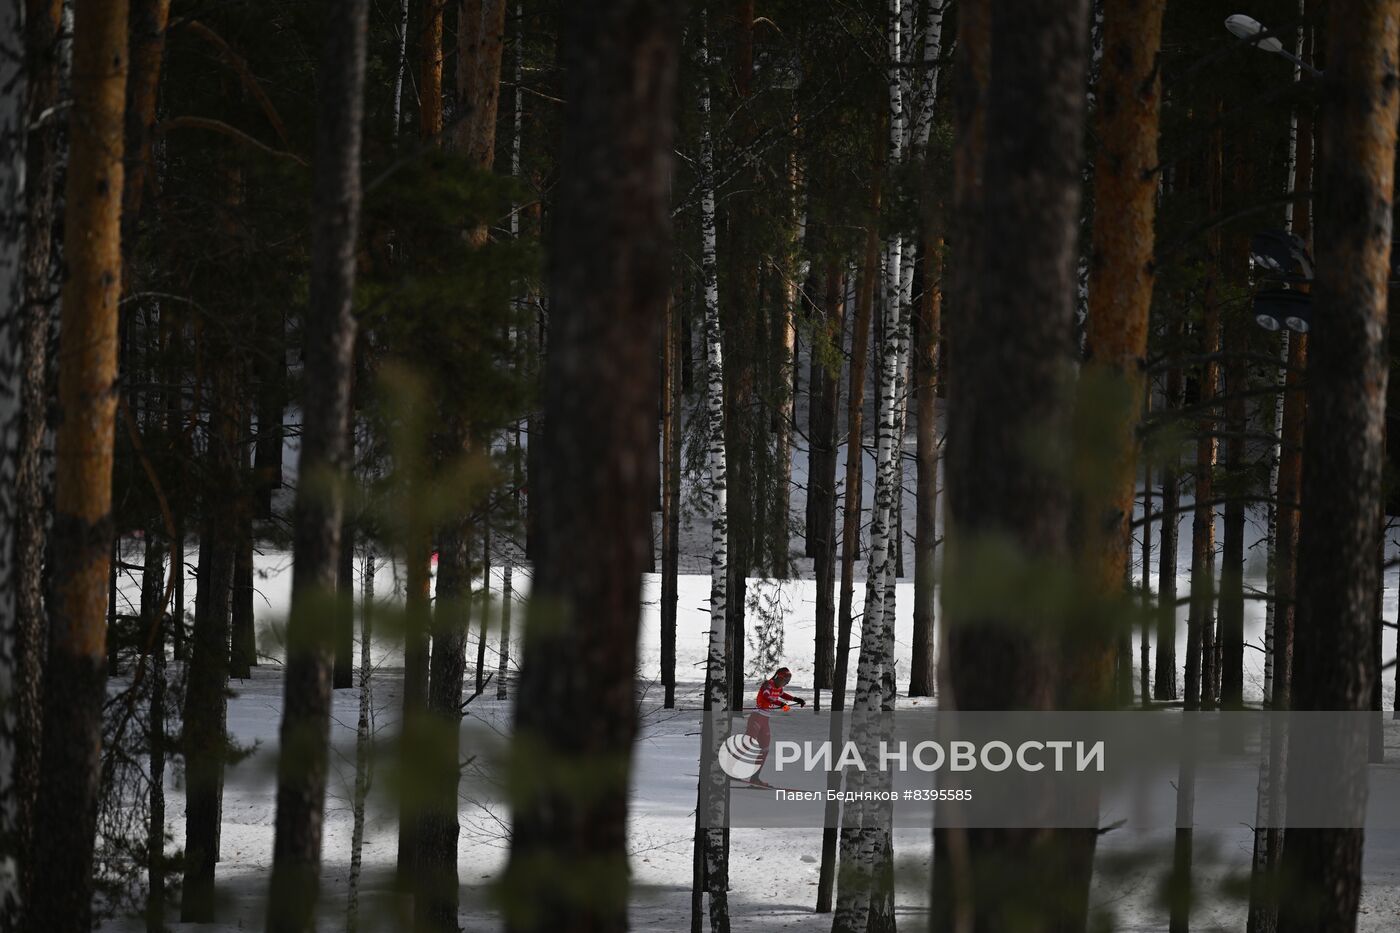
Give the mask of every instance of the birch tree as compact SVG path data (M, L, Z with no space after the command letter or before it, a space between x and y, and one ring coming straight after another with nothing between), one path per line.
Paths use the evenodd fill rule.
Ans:
M368 0L344 0L324 6L325 40L321 51L312 198L312 241L306 355L307 385L298 489L294 520L292 604L289 625L284 710L279 739L277 807L267 927L273 933L309 933L314 927L319 885L331 698L330 682L333 627L328 611L333 603L343 504L339 481L349 468L346 430L355 328L352 307L355 272L355 250L361 203L360 172Z
M867 566L866 596L851 721L851 740L873 756L878 738L877 715L886 702L886 678L893 678L891 532L898 506L897 461L901 445L903 381L909 344L900 271L903 240L895 234L886 245L885 292L877 421L875 494ZM877 867L885 852L889 827L880 825L880 808L858 801L847 803L842 815L841 875L833 921L834 932L863 930L873 907L871 902ZM887 10L887 44L889 59L889 164L896 167L901 162L905 143L902 78L900 73L902 16L900 0L890 0ZM860 791L865 784L857 772L853 790Z
M943 249L943 207L936 186L926 183L921 234L923 246L922 291L917 312L913 364L915 401L917 406L916 441L917 478L916 483L914 619L909 692L911 696L928 696L934 693L934 569L936 541L938 482L936 360L941 328ZM926 0L923 34L923 65L925 73L911 131L914 158L925 167L924 178L928 178L927 151L937 100L945 0Z
M727 809L728 781L715 764L718 751L726 737L728 717L719 715L729 710L731 695L726 646L728 620L729 532L727 457L725 431L725 381L723 335L721 329L715 193L715 162L712 126L707 10L702 12L697 63L702 71L700 165L703 186L701 201L701 265L704 296L704 335L707 352L706 430L711 516L711 558L710 623L706 671L704 755L700 797L709 825L697 839L697 845L703 844L703 875L705 889L709 896L710 928L717 933L728 929L728 874L726 834L722 828Z
M120 216L123 180L123 125L128 46L128 6L125 0L78 0L75 4L70 157L67 174L65 243L68 277L63 289L59 376L60 420L57 427L53 552L54 600L45 683L41 772L36 813L33 858L44 870L35 874L28 917L33 929L85 932L91 927L92 867L100 763L102 706L105 698L105 619L112 536L111 496L117 367L117 325L121 267Z
M1302 449L1306 400L1300 386L1307 359L1307 334L1283 330L1280 348L1279 393L1274 412L1276 442L1270 464L1270 487L1275 493L1268 510L1268 588L1273 597L1266 605L1263 708L1282 711L1289 707L1296 589L1299 513L1296 504L1302 496ZM1286 791L1287 731L1270 718L1265 721L1258 783L1247 933L1273 933L1278 924L1279 890L1277 873L1282 853ZM1312 187L1313 121L1309 107L1295 110L1290 123L1288 189L1290 194ZM1311 203L1307 198L1285 205L1286 228L1306 242L1310 235ZM1306 53L1305 0L1298 0L1299 20L1294 53L1301 61ZM1293 82L1302 81L1301 66L1294 66Z

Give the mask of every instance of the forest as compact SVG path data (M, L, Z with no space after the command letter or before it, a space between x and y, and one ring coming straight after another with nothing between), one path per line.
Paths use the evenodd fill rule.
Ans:
M1356 933L1400 926L1400 427L1390 300L1400 274L1392 249L1400 78L1399 0L631 0L0 0L0 933L614 931L905 933ZM886 748L909 735L937 752L938 776L893 774ZM1130 758L1142 807L1123 803Z

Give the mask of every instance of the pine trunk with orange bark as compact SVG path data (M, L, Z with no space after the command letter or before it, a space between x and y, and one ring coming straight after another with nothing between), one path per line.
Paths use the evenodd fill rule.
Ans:
M1144 368L1154 276L1153 262L1160 85L1157 62L1165 0L1138 0L1108 5L1104 18L1104 51L1098 101L1098 147L1094 175L1096 209L1093 216L1086 339L1087 360L1080 377L1076 436L1077 476L1089 479L1082 495L1078 548L1082 572L1106 606L1122 599L1131 555L1133 515L1145 377ZM1100 613L1090 606L1075 631L1069 633L1069 662L1074 681L1066 698L1075 707L1096 708L1112 704L1115 635L1112 613Z
M419 893L415 908L420 927L433 930L456 930L458 897L458 802L460 726L473 571L472 544L477 535L467 515L454 515L439 528L440 556L426 709L427 721L438 739L429 758L416 764L424 773L424 796L416 865ZM449 133L449 145L481 171L490 171L494 164L506 0L463 0L458 13L457 92L462 114ZM465 455L475 445L474 426L458 413L447 413L440 448L451 461ZM474 225L466 235L472 249L486 246L489 230L483 225ZM482 686L486 620L490 612L489 601L483 599L483 652L478 660L478 691Z
M1117 662L1118 647L1129 623L1114 609L1127 603L1139 447L1138 432L1142 417L1149 316L1153 292L1157 149L1160 106L1159 54L1165 0L1137 0L1106 5L1103 28L1104 49L1097 107L1098 150L1094 169L1095 209L1093 213L1086 334L1087 361L1081 371L1076 411L1074 475L1082 481L1076 543L1080 573L1094 595L1065 632L1066 679L1062 699L1068 708L1097 709L1114 705L1115 663L1131 668L1131 658ZM1097 831L1068 831L1072 927L1082 927L1087 920L1089 891Z
M117 372L117 332L120 280L125 96L127 72L128 6L125 0L77 0L75 5L70 154L67 174L65 244L68 278L63 290L53 534L52 613L45 683L41 772L35 825L45 829L35 834L34 863L44 868L35 874L29 916L33 930L85 932L91 929L94 839L100 766L102 713L105 692L106 614L113 523L111 492Z
M1400 1L1372 0L1331 6L1326 32L1328 42L1317 168L1317 274L1313 294L1319 325L1310 336L1306 428L1309 443L1303 453L1303 521L1299 541L1292 707L1299 710L1366 710L1371 707L1375 665L1362 662L1373 650L1379 539L1388 370L1387 307L1397 109L1397 42L1400 38ZM1362 886L1363 829L1355 828L1288 829L1281 871L1285 881L1278 927L1284 933L1354 931ZM1330 732L1322 744L1292 742L1289 756L1328 760L1350 789L1339 797L1354 827L1359 827L1366 811L1367 729ZM1296 781L1299 769L1289 765L1290 780Z

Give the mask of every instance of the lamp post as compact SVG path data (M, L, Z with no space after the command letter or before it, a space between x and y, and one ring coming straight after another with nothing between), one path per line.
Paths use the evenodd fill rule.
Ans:
M1261 50L1281 56L1315 77L1321 77L1323 72L1286 49L1279 39L1268 30L1258 21L1244 14L1233 14L1225 19L1225 28L1239 39L1252 42Z

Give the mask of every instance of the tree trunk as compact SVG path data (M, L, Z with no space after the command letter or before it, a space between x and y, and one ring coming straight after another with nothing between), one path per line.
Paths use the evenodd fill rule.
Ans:
M669 4L659 0L579 1L566 12L563 58L571 87L564 113L564 146L553 235L551 287L551 341L543 395L549 430L535 488L540 499L539 548L516 703L516 749L530 749L519 763L546 780L512 785L512 851L506 878L509 930L569 930L626 930L627 921L627 861L628 763L636 730L635 669L642 573L651 547L649 504L635 494L655 480L656 460L650 456L659 388L657 352L672 260L668 203L676 64L676 35ZM592 793L581 798L575 783L581 771L595 776ZM585 887L558 884L558 877L582 877L585 871L598 882Z
M21 397L23 357L19 338L24 315L23 256L25 169L27 123L24 57L16 54L14 37L22 36L23 12L21 0L0 0L0 35L8 36L6 54L0 62L0 87L7 89L0 101L0 710L4 711L0 718L0 925L9 930L17 927L23 896L20 873L25 854L18 846L21 803L15 778L22 723L11 712L16 708L24 655L35 647L25 642L17 606L16 527L20 509L14 484L18 470L23 417Z
M399 766L407 773L415 773L422 758L429 679L429 645L428 638L433 551L430 537L420 522L411 520L406 550L405 663L399 760ZM400 891L411 892L416 886L416 867L421 817L421 795L402 783L400 788L396 872Z
M1114 604L1124 604L1129 590L1133 518L1145 380L1145 361L1154 277L1154 241L1160 85L1158 60L1165 0L1140 0L1106 6L1103 27L1104 48L1096 112L1098 147L1094 163L1094 195L1085 344L1087 358L1079 379L1075 419L1075 475L1084 479L1075 527L1078 571L1098 605L1070 621L1065 643L1063 701L1069 709L1103 709L1115 706L1115 671L1126 666L1128 691L1131 695L1131 648L1124 654L1121 646L1131 631L1127 619L1115 620ZM1067 833L1070 882L1068 928L1081 928L1088 922L1089 891L1098 832L1087 829ZM1098 809L1097 798L1085 804Z
M811 431L809 445L813 453L809 471L808 495L811 502L808 536L812 546L814 574L816 578L814 693L814 708L820 709L820 690L833 687L834 650L836 541L835 536L837 418L841 366L838 357L834 371L829 371L825 362L819 360L814 364L811 386ZM844 282L834 261L825 272L824 347L840 348L844 331L845 315ZM813 354L816 360L817 347L814 341Z
M167 688L164 632L166 611L163 574L166 545L157 535L148 533L143 565L139 630L144 643L149 638L150 669L148 738L150 787L147 844L147 864L148 886L145 910L146 933L165 933L166 841L164 775L166 764L166 739L165 708Z
M507 682L509 670L510 647L513 600L513 562L508 559L503 568L502 600L501 611L501 625L497 666L496 698L503 701L508 697Z
M429 681L429 637L433 547L432 536L422 516L412 511L405 543L407 587L405 613L405 648L402 720L398 763L405 773L415 773L421 757ZM443 128L443 101L444 13L447 0L425 0L418 47L420 139L430 143L437 142ZM404 892L415 891L421 816L421 796L401 784L399 810L396 870L397 887ZM416 485L424 477L414 476L409 485ZM411 490L415 502L423 491Z
M1307 334L1289 333L1285 335L1280 380L1282 384L1276 415L1279 440L1272 480L1275 496L1270 531L1271 604L1266 652L1266 707L1278 711L1289 709L1294 623L1296 612L1296 578L1302 480L1302 450L1306 405L1302 382L1307 359ZM1284 833L1281 823L1286 801L1287 730L1273 729L1267 733L1270 743L1261 765L1257 826L1263 826L1267 814L1268 829L1256 829L1247 928L1250 933L1273 933L1277 929L1280 892L1278 877ZM1311 186L1314 142L1311 106L1300 108L1294 118L1290 143L1289 181L1292 192ZM1311 201L1305 198L1288 207L1287 218L1289 230L1307 242L1311 234ZM1300 60L1309 50L1309 36L1300 22L1295 47ZM1294 82L1302 80L1301 68L1295 67ZM1306 12L1304 0L1299 0L1300 18Z
M1230 436L1225 443L1225 475L1229 484L1223 512L1222 559L1219 601L1219 621L1221 708L1228 711L1243 710L1244 614L1245 503L1243 497L1247 468L1244 434L1247 428L1246 392L1248 367L1243 355L1248 349L1248 336L1254 325L1243 313L1243 308L1233 308L1227 317L1222 348L1228 354L1224 367L1226 401L1224 405L1225 429ZM1241 258L1236 266L1241 267L1247 263Z
M904 309L906 293L900 271L905 241L897 234L890 237L886 247L884 315L881 339L875 491L867 566L866 594L851 730L852 740L859 740L862 753L874 752L876 741L885 737L874 715L893 703L893 616L902 489L899 482L905 423L903 399L907 376L910 320ZM853 801L844 807L841 819L841 857L842 883L837 892L833 930L883 929L892 922L885 883L892 868L890 808ZM904 32L912 32L912 18L901 10L900 0L891 0L887 9L889 160L891 167L899 166L907 149L905 103L913 101L904 94L901 62ZM868 788L886 790L887 776L869 778L856 772L848 780L848 789L861 793Z
M186 763L186 835L185 868L181 904L181 922L213 923L216 909L215 866L219 858L221 798L226 747L227 687L230 671L230 624L238 536L237 489L241 479L238 461L243 420L238 410L239 379L233 351L224 339L214 340L216 362L211 368L210 417L204 523L201 529L198 589L183 724L183 740Z
M372 770L370 720L371 716L373 667L371 647L372 619L375 590L376 557L373 544L367 541L361 573L361 633L358 674L359 698L356 737L354 798L352 803L353 819L347 905L346 933L357 933L359 926L359 893L365 825L366 803L370 787Z
M730 710L744 707L747 575L763 557L761 543L767 530L765 516L767 502L758 467L765 452L762 437L767 413L756 404L762 365L768 364L762 334L766 320L762 314L764 278L761 274L754 232L759 225L753 193L761 184L755 166L747 164L739 171L738 190L727 197L726 283L730 283L722 310L725 342L724 390L727 498L734 505L727 517L727 627L726 644ZM732 124L726 132L739 152L754 144L759 130L750 102L753 90L755 0L736 0L726 18L733 29L728 81L733 91Z
M477 645L475 672L475 689L477 694L481 693L485 687L486 667L486 648L488 643L491 614L491 598L490 523L488 515L483 531L482 558L481 621Z
M499 104L500 76L504 50L504 29L507 0L461 0L459 11L459 33L457 81L458 102L464 111L454 130L454 146L475 164L489 169L494 162L497 117Z
M963 226L954 238L972 259L972 270L960 265L951 306L949 383L958 401L949 411L946 462L949 543L945 555L946 676L942 701L959 709L1048 709L1056 701L1058 647L1053 633L1044 630L1034 597L1026 593L1021 609L971 614L948 611L959 604L948 588L1012 569L986 567L978 557L992 539L1019 552L1018 560L1067 558L1069 505L1063 478L1069 451L1046 446L1070 428L1070 401L1065 384L1072 349L1076 229L1079 221L1088 4L1032 0L991 0L960 5L960 57L967 56L958 85L958 143L954 214ZM1075 882L1061 835L1051 830L979 829L935 834L934 930L1051 930L1072 929L1077 904L1061 895ZM977 119L980 73L987 73L984 128ZM1032 448L1027 438L1047 439Z
M436 141L443 129L444 14L448 0L424 0L419 39L419 85L418 92L420 127L420 137L425 141Z
M343 507L340 494L306 480L325 473L342 474L349 468L346 434L355 328L352 310L360 200L360 169L368 0L343 0L324 9L326 33L319 70L315 161L313 167L311 264L305 361L306 392L293 543L294 570L278 774L277 809L267 926L273 933L308 933L313 927L318 894L329 732L331 651L324 612L333 595Z
M348 689L353 686L355 661L354 656L355 591L357 582L354 567L354 555L355 541L354 526L348 522L342 522L339 549L336 559L336 592L334 657L332 671L332 690ZM348 458L353 461L353 435L347 441Z
M132 230L141 212L148 180L154 177L153 144L159 86L165 52L166 34L170 11L171 0L132 0L130 7L130 73L128 82L125 121L126 145L126 176L124 188L124 232Z
M923 260L923 291L916 328L916 352L915 357L917 420L917 484L916 499L914 615L909 696L933 696L936 673L934 654L935 626L938 471L937 426L937 351L941 328L942 295L941 290L943 236L931 231L924 237Z
M245 498L239 504L236 526L235 552L233 565L232 590L230 677L238 679L251 678L251 668L256 665L256 645L254 543L252 526L251 501Z
M57 51L63 0L26 0L24 33L28 127L25 194L24 267L22 275L26 313L20 315L19 336L21 357L20 420L15 486L16 637L21 647L16 659L14 779L15 783L14 850L22 854L19 866L22 901L27 901L33 880L32 833L39 785L43 683L48 621L44 603L43 564L48 534L46 508L49 480L42 458L48 426L48 340L51 328L53 278L50 261L56 224L55 192L58 169L58 120L39 121L58 101L61 62Z
M1180 495L1179 452L1174 449L1168 453L1162 479L1162 522L1159 534L1157 637L1153 697L1160 702L1178 699L1176 644L1177 638L1177 581L1180 516ZM1165 414L1180 408L1183 401L1184 379L1180 367L1173 367L1167 372ZM1182 325L1178 323L1174 331L1179 346Z
M1144 366L1152 292L1159 98L1158 58L1164 0L1138 0L1106 7L1104 21L1104 55L1097 110L1098 149L1094 174L1095 191L1086 336L1087 362L1080 377L1076 436L1077 476L1098 478L1083 496L1078 544L1081 569L1099 599L1106 604L1123 598L1130 560L1139 443L1137 439L1145 390ZM1068 662L1074 678L1065 696L1072 708L1101 708L1113 705L1115 632L1103 630L1090 614L1070 632Z
M117 369L117 323L121 268L120 223L128 13L126 0L76 0L69 157L64 230L68 277L63 289L59 387L53 539L53 609L44 690L41 774L34 825L45 829L34 836L33 863L44 870L35 874L28 918L33 929L85 932L91 927L92 866L100 761L102 708L105 697L105 612L112 531L111 490Z
M713 716L732 707L731 680L742 680L741 674L729 667L732 637L729 601L736 597L732 589L732 530L730 525L727 414L731 411L732 393L725 393L730 382L725 366L726 335L721 326L714 177L715 173L706 11L702 11L699 57L704 75L701 94L701 168L703 188L701 211L702 256L701 261L705 310L703 328L707 356L705 412L712 529L710 623L703 708L707 713L701 743L711 754L704 757L699 782L696 846L701 852L703 886L709 897L710 926L714 933L727 933L729 923L728 902L728 853L726 832L718 827L726 812L728 780L714 765L714 756L728 731ZM710 818L710 827L700 830L701 812Z
M878 225L881 203L880 179L877 173L872 182L870 215L867 219L864 261L857 289L855 318L852 329L847 418L845 490L843 506L841 587L834 675L830 703L831 741L840 742L840 720L834 715L844 709L849 667L853 605L853 581L862 510L863 418L866 373L876 283L879 277L879 246ZM829 795L826 810L816 906L816 913L831 912L836 874L839 804ZM828 774L827 791L840 790L841 774L834 771Z
M1152 471L1150 462L1144 466L1143 524L1141 554L1141 594L1142 628L1140 633L1139 678L1138 690L1142 707L1147 709L1150 705L1151 687L1151 652L1150 637L1153 600L1151 581L1151 543L1153 498L1152 493ZM1133 700L1131 683L1128 682L1126 693L1120 690L1120 704L1129 706ZM1148 409L1144 416L1150 415L1150 401L1151 389L1149 384L1148 393ZM1131 681L1131 669L1125 672L1120 670L1120 679L1126 675Z
M669 710L675 706L676 678L676 637L677 631L682 434L681 413L682 398L680 373L683 315L672 299L666 306L663 364L663 423L662 478L663 500L662 530L661 631L661 680L664 692L663 707Z
M1215 543L1214 474L1218 449L1216 421L1210 410L1217 402L1219 386L1219 365L1215 359L1220 343L1220 308L1218 290L1220 235L1215 231L1207 236L1207 269L1203 301L1203 320L1200 337L1200 352L1205 361L1200 375L1198 405L1205 414L1198 420L1192 534L1191 581L1185 685L1187 703L1194 708L1212 709L1214 705L1213 609L1215 598ZM1212 133L1212 142L1207 153L1206 178L1208 203L1212 214L1218 213L1221 205L1221 132L1218 127Z
M1373 665L1358 662L1372 651L1377 562L1386 391L1388 382L1387 299L1397 107L1395 48L1400 35L1400 2L1377 0L1332 8L1328 19L1324 114L1319 141L1317 188L1318 259L1314 303L1326 324L1311 337L1307 418L1308 445L1303 456L1303 502L1309 509L1301 530L1298 562L1293 707L1300 710L1368 710L1371 705ZM1363 833L1361 829L1289 829L1283 855L1284 886L1280 931L1354 931L1361 890ZM1327 759L1349 783L1339 802L1359 824L1366 807L1367 736L1358 730L1336 730L1323 745L1291 743L1290 755Z
M460 723L463 705L462 696L472 604L472 527L466 515L449 520L439 530L439 573L433 619L431 666L428 687L426 724L429 728L412 764L421 777L422 810L415 868L417 898L415 909L418 930L455 932L458 928L458 899L457 846L460 829L458 821L458 796L460 780ZM489 599L483 596L483 645L485 618L489 613ZM479 662L477 694L481 692L481 675Z

